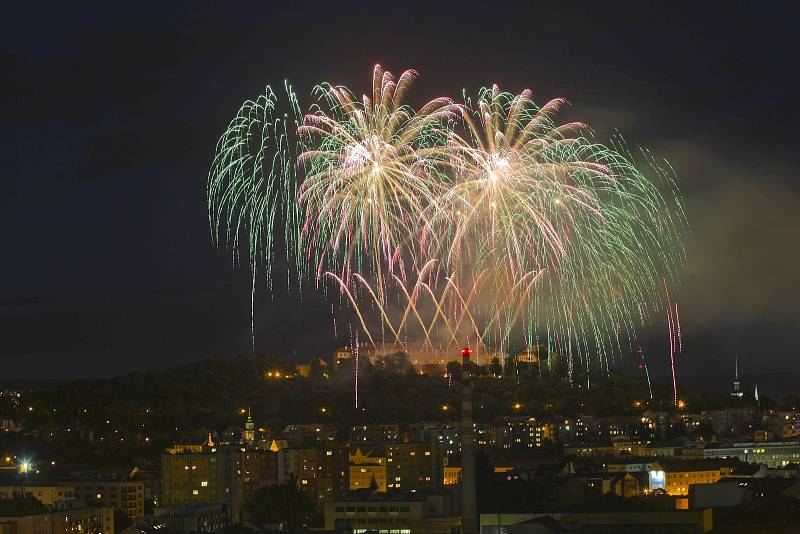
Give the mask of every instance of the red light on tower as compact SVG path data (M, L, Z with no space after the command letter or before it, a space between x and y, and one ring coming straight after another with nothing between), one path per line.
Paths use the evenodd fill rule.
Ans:
M462 365L465 365L470 362L470 359L472 354L472 350L468 347L464 347L461 351L462 359Z
M640 360L638 365L639 369L644 369L645 367L644 352L645 352L642 346L639 346L635 351L639 356Z

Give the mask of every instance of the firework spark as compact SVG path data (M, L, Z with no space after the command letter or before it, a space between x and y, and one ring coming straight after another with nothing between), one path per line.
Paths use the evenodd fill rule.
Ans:
M347 89L326 84L316 87L320 102L297 129L307 142L297 161L306 170L297 198L302 217L300 240L305 260L314 266L314 275L319 279L327 269L347 278L353 273L369 273L376 277L378 293L383 297L385 272L417 253L414 237L424 210L442 191L442 185L430 177L430 168L443 140L441 129L446 122L455 116L456 108L449 98L436 98L416 112L402 102L417 74L410 70L403 73L396 82L392 74L378 66L374 68L372 96L358 99Z
M279 222L284 226L285 254L294 260L297 275L336 289L342 301L354 310L363 333L372 345L387 339L401 348L411 338L445 349L474 336L479 345L502 347L520 341L528 347L544 343L567 360L567 369L575 369L572 359L596 355L607 371L610 352L631 340L651 309L668 309L671 351L682 342L676 313L662 284L675 282L683 264L681 238L687 229L677 190L666 165L658 163L644 150L636 159L619 137L606 146L592 141L587 127L581 123L557 124L556 113L566 102L560 98L538 107L528 89L517 95L501 92L496 84L459 104L446 97L435 98L416 111L404 102L416 73L408 70L398 78L376 65L370 94L358 99L348 88L323 83L314 89L318 101L303 114L296 96L287 88L289 113L277 114L277 97L270 88L261 99L246 102L219 142L209 181L209 214L214 233L238 254L240 238L245 237L254 281L260 266L271 280Z

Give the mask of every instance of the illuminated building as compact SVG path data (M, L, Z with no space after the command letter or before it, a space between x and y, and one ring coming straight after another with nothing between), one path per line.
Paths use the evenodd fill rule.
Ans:
M532 364L539 364L539 357L538 355L539 351L537 346L532 347L521 350L515 354L514 358L515 362L519 363Z
M101 505L124 511L131 519L144 518L144 482L140 480L122 479L104 477L99 479L77 480L68 480L68 484L74 487L76 498L89 502L93 501Z
M338 348L334 354L333 360L337 366L345 361L349 361L352 357L352 352L349 347L344 347Z
M488 513L480 515L480 533L485 534L499 534L505 532L558 532L647 533L707 533L713 529L713 513L710 508L700 511L636 512L593 512L525 513L508 513L502 514Z
M299 489L308 493L315 501L320 502L345 495L348 489L347 482L348 461L346 448L332 445L323 448L299 447L287 447L278 451L278 483L284 483L294 478Z
M24 499L0 499L0 532L11 534L114 534L114 515L112 508L80 505L75 502L66 501L61 503L56 509L50 510L30 496Z
M797 412L789 411L784 411L780 412L771 412L764 417L764 422L769 429L778 437L783 438L792 438L800 436L800 417Z
M523 449L541 447L545 440L550 440L553 436L553 428L551 424L538 421L534 417L517 417L501 418L495 423L494 440L496 446L505 449ZM574 421L565 420L566 431L575 433Z
M188 504L204 504L223 503L229 505L233 522L238 522L242 504L241 449L227 446L207 446L200 452L182 452L161 454L162 499L161 504L166 507L171 507Z
M629 473L623 472L596 476L574 476L566 478L559 485L554 488L554 501L561 506L578 505L589 500L595 499L603 495L612 494L622 497L632 497L640 494L640 486L637 477Z
M337 430L335 425L331 424L292 424L285 427L281 432L281 437L289 446L296 447L303 447L316 446L328 444L335 440Z
M430 443L435 442L440 443L444 456L451 456L461 452L461 433L460 424L454 423L417 423L409 425L408 441ZM480 448L490 446L494 443L496 428L488 424L479 424L473 423L474 444Z
M38 483L0 487L0 499L18 496L23 494L34 497L43 504L49 506L61 506L79 501L120 510L133 519L144 517L144 484L141 480L121 479L110 477L100 477L88 479L75 479L45 483Z
M701 420L712 427L715 434L719 436L744 434L748 433L751 429L755 420L755 412L749 408L736 408L732 409L702 411L700 414Z
M736 458L743 462L765 465L770 468L780 468L790 464L800 463L800 441L761 442L746 442L727 444L708 444L703 451L704 458Z
M316 490L317 504L333 499L345 497L348 491L348 452L345 447L338 445L331 445L320 449L318 466L316 478Z
M443 484L444 459L441 445L437 443L394 443L386 446L387 478L387 490L400 490L407 492L440 490Z
M427 494L410 496L400 495L375 495L368 498L352 498L326 502L324 508L324 527L326 531L334 531L352 534L358 534L370 531L380 534L409 534L413 533L436 534L450 534L459 530L460 518L452 513L450 497L446 494Z
M318 449L310 447L287 447L278 451L278 483L283 484L293 478L297 481L298 487L304 490L308 490L310 483L314 478L317 470Z
M372 424L368 425L360 425L352 427L350 435L350 442L355 444L366 443L388 443L397 441L401 438L399 425L395 424Z
M428 363L426 364L420 364L415 366L418 373L422 375L426 375L438 377L447 377L447 369L445 365L438 363Z
M276 452L261 450L246 450L241 453L240 459L241 463L241 469L242 489L245 502L260 488L277 484L278 476L277 456Z
M0 499L10 499L14 497L18 497L24 494L35 498L44 505L49 506L76 499L75 488L72 486L54 483L46 484L36 483L34 484L0 486Z
M371 450L364 454L360 448L356 448L355 453L349 454L349 488L351 491L369 488L374 484L377 492L387 492L387 466L386 457L382 456L373 456Z
M305 378L309 378L311 374L311 370L313 365L318 365L320 369L324 374L328 366L327 362L320 358L314 358L305 364L301 364L297 365L297 373L301 376ZM338 356L334 356L337 358L338 360Z
M609 462L605 464L605 471L609 473L628 472L628 473L643 472L649 472L654 470L655 461L643 459L630 459L626 460L622 460L614 462Z
M650 491L657 489L664 489L669 495L680 496L688 495L690 486L694 484L706 484L718 482L724 475L728 475L734 467L723 465L717 462L701 461L668 461L662 460L653 463L648 474Z
M443 484L446 486L459 484L461 480L462 468L459 466L445 466L443 476Z
M155 510L155 517L158 523L166 525L171 531L180 533L185 532L214 532L222 529L230 524L227 507L223 504L188 504L170 508L160 508Z

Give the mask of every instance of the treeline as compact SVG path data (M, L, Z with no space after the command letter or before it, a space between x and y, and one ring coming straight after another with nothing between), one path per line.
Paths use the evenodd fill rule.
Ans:
M351 360L337 366L313 362L308 378L300 377L295 364L272 356L247 354L233 358L206 360L169 369L147 371L116 378L75 380L25 394L17 408L4 407L5 416L21 424L24 431L54 442L75 453L73 459L114 461L131 457L155 462L162 448L174 442L203 440L207 433L233 433L244 425L244 411L250 408L257 426L275 434L291 423L331 423L337 426L340 438L346 438L352 425L375 423L397 423L403 425L416 422L456 420L460 415L460 365L452 362L448 367L451 379L417 374L402 353L372 363L362 358L358 372L358 408L355 404L355 370ZM657 385L651 402L646 382L616 374L609 375L593 365L576 369L570 378L565 369L549 369L522 363L504 368L496 361L484 366L473 366L475 418L484 423L503 415L554 416L574 417L579 414L618 415L639 413L645 409L675 411L671 386ZM679 392L689 412L728 407L748 402L725 395L689 395ZM768 399L762 399L762 405L775 405Z

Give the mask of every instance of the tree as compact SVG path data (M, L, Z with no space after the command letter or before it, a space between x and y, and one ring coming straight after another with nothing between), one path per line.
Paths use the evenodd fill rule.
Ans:
M447 370L448 376L457 381L462 379L463 375L463 369L460 363L452 361L447 363Z
M319 382L323 380L324 369L320 358L316 357L309 362L309 380Z
M489 367L490 367L490 373L494 376L501 376L503 371L501 363L498 357L495 357L491 359Z
M125 511L117 508L114 508L113 512L114 516L114 528L115 534L120 532L128 527L134 523Z
M257 490L245 506L245 510L250 521L256 524L273 523L282 523L290 527L300 527L308 524L314 513L314 507L312 501L306 493L299 490L294 479L289 479L285 484L264 487Z

